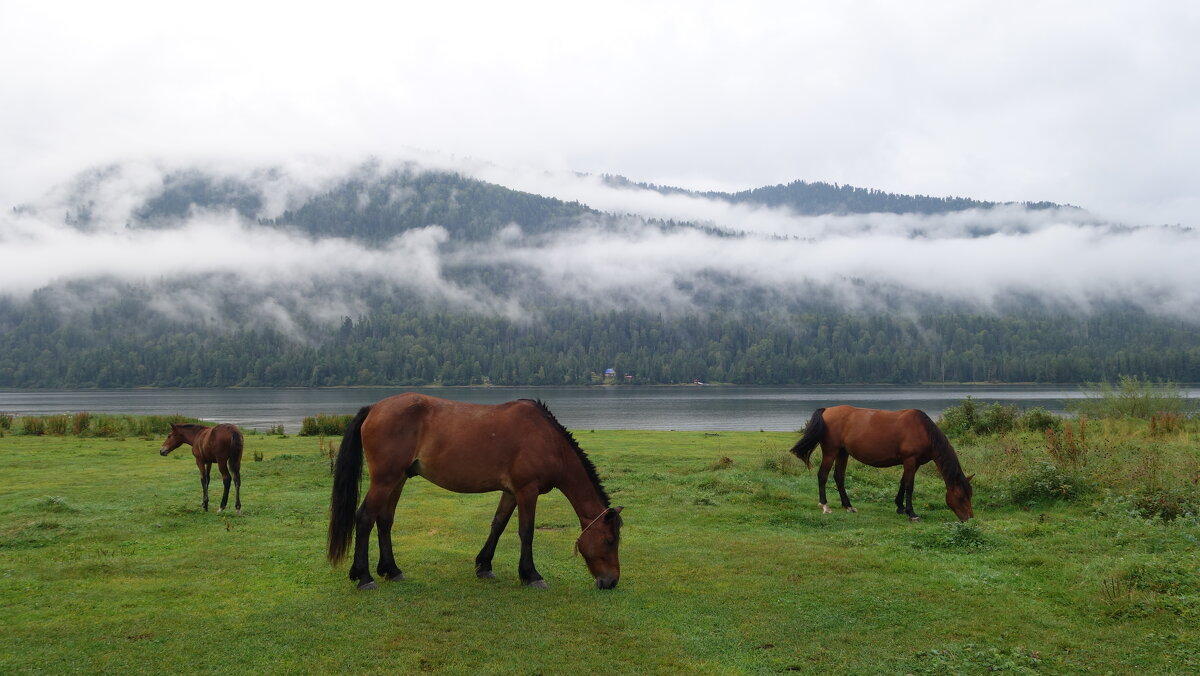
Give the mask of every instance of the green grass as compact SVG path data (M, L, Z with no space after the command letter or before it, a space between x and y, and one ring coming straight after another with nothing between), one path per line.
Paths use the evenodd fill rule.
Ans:
M625 517L621 585L611 593L595 590L581 560L571 554L578 523L561 493L540 499L534 553L549 590L531 590L518 585L515 523L500 541L493 581L476 580L472 566L499 496L451 494L418 479L407 483L395 529L397 559L410 579L363 593L323 558L330 478L326 439L247 436L242 516L200 512L199 482L186 447L164 459L156 453L160 440L11 436L0 438L0 602L0 673L716 673L1152 673L1200 672L1200 578L1195 572L1200 522L1190 511L1169 520L1136 509L1136 498L1160 488L1186 492L1200 465L1196 432L1155 439L1128 425L1104 430L1095 424L1069 472L1089 490L1069 502L1013 492L1048 458L1042 435L980 438L958 449L977 486L976 520L960 525L943 502L944 489L931 465L918 472L914 505L924 520L910 524L892 505L899 473L851 464L847 485L859 513L819 514L814 473L788 458L795 434L576 431Z

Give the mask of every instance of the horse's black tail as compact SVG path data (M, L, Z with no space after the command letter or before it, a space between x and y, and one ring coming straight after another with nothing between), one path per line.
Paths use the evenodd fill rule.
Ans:
M236 468L240 468L241 461L244 449L244 439L242 434L236 426L231 431L231 443L229 463Z
M824 436L826 431L826 426L823 419L824 408L818 408L811 417L800 440L792 447L791 452L803 461L807 466L811 468L810 457L814 449Z
M926 430L930 442L935 463L947 484L955 484L962 487L968 499L972 497L973 491L971 484L962 469L955 451L944 433L930 417L922 411L917 411Z
M330 521L328 533L328 558L330 562L336 564L344 558L353 537L363 462L363 452L361 432L362 424L371 410L371 405L362 408L347 426L335 463L330 512Z

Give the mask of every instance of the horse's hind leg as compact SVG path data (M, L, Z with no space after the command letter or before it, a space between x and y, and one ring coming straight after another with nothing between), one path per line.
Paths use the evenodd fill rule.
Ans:
M218 460L218 468L222 477L223 489L223 493L218 513L223 512L227 505L229 491L231 484L231 475L226 460Z
M510 519L516 504L516 499L511 493L503 492L498 506L492 521L490 533L485 543L476 558L476 572L478 578L496 578L492 568L492 562L498 540Z
M407 477L403 477L389 495L377 520L380 558L377 568L377 573L389 581L397 581L405 579L403 572L398 567L395 561L391 536L391 531L394 521L396 507Z
M235 510L237 514L240 514L241 507L240 494L240 460L235 460L229 464L229 468L233 476L233 481L235 489Z
M372 478L371 484L366 496L356 514L356 527L354 547L354 559L349 572L349 578L358 582L358 589L375 589L376 585L369 571L369 546L370 535L386 505L391 491ZM381 552L384 546L381 540ZM390 550L390 538L388 546Z
M842 507L849 512L854 513L858 511L852 506L845 489L845 475L848 459L848 453L844 450L837 455L834 471L835 482L840 496Z
M829 514L833 511L827 506L826 485L830 468L834 462L836 454L825 453L822 458L822 462L818 472L819 498L819 505L823 513Z

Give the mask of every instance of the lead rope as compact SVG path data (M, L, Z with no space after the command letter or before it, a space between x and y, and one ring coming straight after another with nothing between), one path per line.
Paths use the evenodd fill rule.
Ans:
M582 529L580 536L576 539L574 547L574 553L577 557L579 554L579 541L583 536L592 526L609 512L613 510L610 506L604 510L585 527Z

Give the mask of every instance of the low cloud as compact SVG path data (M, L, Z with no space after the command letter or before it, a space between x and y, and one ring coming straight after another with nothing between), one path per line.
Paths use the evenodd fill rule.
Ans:
M794 303L816 294L842 308L875 312L909 312L902 298L942 299L992 312L1014 297L1033 298L1082 313L1104 303L1134 304L1149 311L1192 319L1200 308L1200 234L1183 227L1133 227L1100 222L1082 210L1030 210L1017 206L933 216L882 214L804 217L785 209L735 205L720 200L612 187L594 177L559 174L521 174L482 164L443 162L434 167L594 207L617 216L590 220L548 235L526 236L516 222L487 242L456 243L440 224L408 231L377 247L344 238L317 238L256 222L234 212L193 211L173 228L129 228L134 211L161 186L166 167L142 164L100 170L0 218L0 294L23 299L39 289L86 281L141 285L154 290L149 306L181 321L219 322L220 308L237 288L250 289L257 318L297 335L305 323L339 321L368 311L367 297L382 293L479 312L526 318L537 314L539 300L548 297L598 307L631 307L672 313L692 309L704 300L750 289L769 302ZM353 166L312 164L271 170L241 169L238 177L259 185L264 196L263 216L277 215L346 176ZM451 272L474 267L499 267L523 280L510 291L462 280ZM701 223L708 228L668 227L650 218ZM87 227L66 223L79 218L80 205L87 205Z

